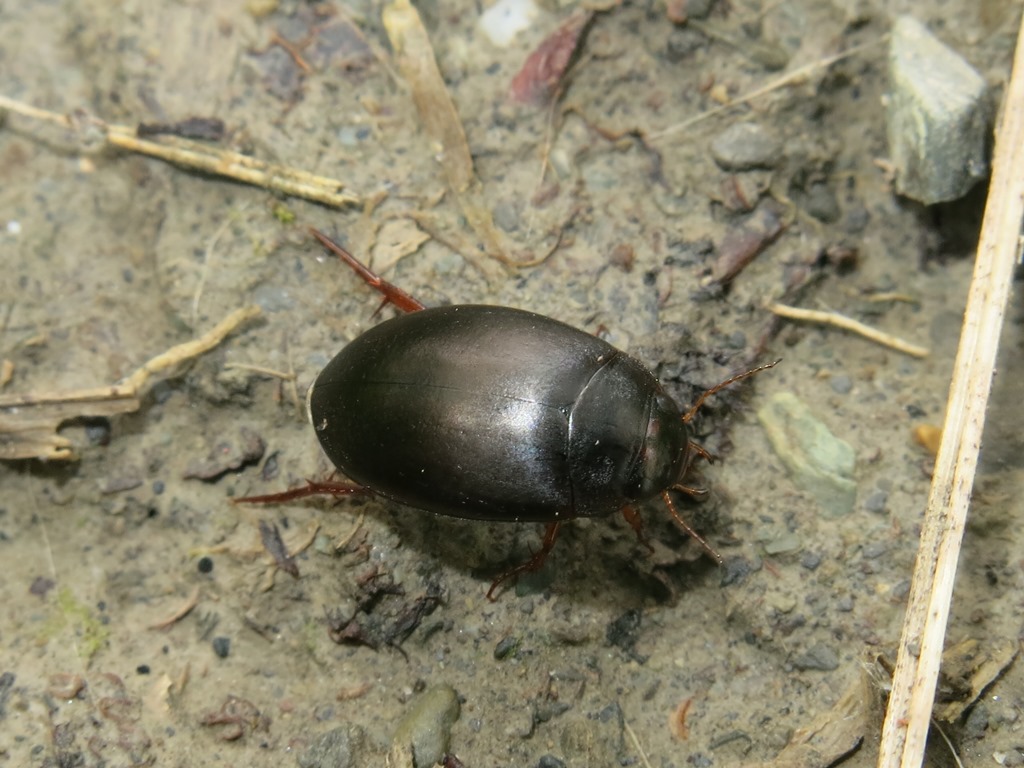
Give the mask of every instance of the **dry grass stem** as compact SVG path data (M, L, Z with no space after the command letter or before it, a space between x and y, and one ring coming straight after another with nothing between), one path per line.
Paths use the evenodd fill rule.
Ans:
M346 184L337 180L312 174L289 166L265 162L233 151L216 148L200 142L169 136L155 140L138 138L133 127L107 123L96 118L76 116L75 118L41 109L0 95L0 107L22 116L53 123L78 132L86 128L98 128L107 145L157 158L186 168L224 177L266 189L340 208L360 203L360 197L344 190Z
M1024 22L1022 18L1011 77L997 131L989 192L950 390L941 443L935 465L900 643L894 678L880 744L879 768L918 768L922 765L933 705L953 587L973 484L1002 325L1017 255L1017 246L1024 210L1024 150Z
M873 341L908 355L920 358L925 357L930 353L928 349L908 342L860 322L847 316L834 312L800 308L774 303L768 307L770 311L781 317L830 325L855 333Z
M688 119L658 131L650 131L646 137L648 141L653 142L678 134L705 120L760 98L777 90L802 82L814 72L826 69L836 63L883 44L888 38L885 38L857 46L838 54L818 60L785 74L763 86L733 99L725 104L698 114Z

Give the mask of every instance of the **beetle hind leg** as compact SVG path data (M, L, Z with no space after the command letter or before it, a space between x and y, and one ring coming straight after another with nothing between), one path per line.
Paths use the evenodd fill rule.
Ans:
M277 493L236 498L232 499L232 503L245 503L266 504L286 502L309 497L327 495L336 497L351 495L366 494L370 492L367 488L352 483L330 482L322 482L307 480L305 485L285 491Z
M529 560L500 574L492 583L486 594L487 599L492 602L496 601L494 594L495 590L502 584L523 574L537 571L541 568L555 543L562 521L558 521L547 524L541 547Z
M336 255L352 269L366 284L381 294L384 298L384 304L390 303L399 309L406 312L414 312L425 308L423 304L397 286L385 280L371 270L339 244L326 235L315 228L311 228L310 232L323 246Z

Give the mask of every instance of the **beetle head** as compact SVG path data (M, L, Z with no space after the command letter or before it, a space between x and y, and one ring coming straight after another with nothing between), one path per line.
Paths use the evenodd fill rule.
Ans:
M658 392L653 399L649 421L642 448L635 469L638 486L637 501L649 499L678 483L686 469L689 438L688 430L674 401L665 392Z

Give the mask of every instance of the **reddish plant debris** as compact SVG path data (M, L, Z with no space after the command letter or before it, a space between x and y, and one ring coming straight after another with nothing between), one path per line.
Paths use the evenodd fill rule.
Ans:
M712 270L712 277L715 282L721 285L729 283L784 231L785 225L779 217L773 212L766 210L755 221L745 226L732 230L726 234L719 248Z
M684 741L688 739L689 735L689 727L687 723L687 717L693 702L693 698L687 698L679 704L670 716L670 726L674 736L679 740Z
M573 14L554 32L547 37L530 55L511 83L509 98L514 103L541 106L550 101L575 58L582 41L594 18L593 11L580 10Z
M270 719L261 713L259 709L249 701L229 694L218 711L208 713L201 719L200 723L205 726L224 726L220 733L221 739L227 741L237 740L245 735L246 731L267 730L270 724Z

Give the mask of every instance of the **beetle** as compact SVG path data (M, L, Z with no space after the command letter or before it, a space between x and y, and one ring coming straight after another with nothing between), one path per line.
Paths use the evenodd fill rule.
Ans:
M642 542L646 543L636 506L660 495L680 525L721 563L721 557L678 516L667 490L676 489L697 497L707 492L683 484L694 457L713 458L691 438L688 424L709 396L728 386L777 364L778 360L739 374L705 391L685 414L650 371L637 360L595 336L546 316L502 306L454 305L428 309L404 291L379 277L333 240L314 228L311 233L389 302L405 312L362 333L330 361L307 392L307 411L325 454L352 483L316 482L282 493L238 499L245 502L278 502L319 494L341 495L368 492L414 508L448 516L478 520L547 523L542 545L530 560L497 576L487 593L489 600L502 582L540 567L554 545L561 524L574 518L603 516L620 510Z

